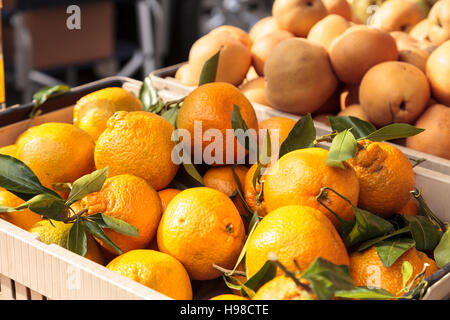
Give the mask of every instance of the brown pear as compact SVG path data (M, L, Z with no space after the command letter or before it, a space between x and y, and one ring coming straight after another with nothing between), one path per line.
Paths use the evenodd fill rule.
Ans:
M311 29L308 35L307 39L311 41L321 45L328 50L333 40L335 39L348 29L351 25L351 23L339 15L334 14L330 14L315 24Z
M254 42L257 38L262 37L267 34L274 31L281 30L278 25L274 17L273 16L269 16L261 19L253 25L249 32L250 39Z
M319 21L327 15L327 10L321 0L275 0L272 9L272 15L276 20L279 27L292 33L298 37L306 37L313 25Z
M437 104L428 108L415 123L415 126L421 128L425 129L425 131L415 136L407 138L406 145L408 147L415 150L427 153L450 160L450 108L444 105Z
M350 116L358 118L365 121L369 121L368 117L367 116L360 105L358 104L348 106L345 110L343 110L337 115L340 116Z
M413 123L420 115L424 110L430 98L430 90L427 78L421 70L411 64L397 61L391 61L379 64L369 70L362 80L360 85L359 96L360 103L370 122L377 126L385 126L392 123Z
M270 104L275 108L282 111L289 112L302 115L315 112L320 107L332 96L336 89L338 82L332 70L327 52L323 47L305 39L297 38L291 38L281 42L273 49L266 62L264 72L266 79L266 96Z
M450 106L450 39L441 45L435 50L433 52L428 59L426 67L426 71L431 87L434 98L445 105Z
M359 104L359 85L347 85L341 90L340 95L340 108L341 110L345 110L348 106L356 104Z
M414 38L419 41L421 41L425 40L430 41L430 37L429 35L431 27L431 21L428 19L424 19L413 27L410 31L409 34Z
M358 84L364 75L369 69L378 64L387 61L398 60L398 49L394 38L387 32L381 30L369 28L365 26L352 26L332 42L330 49L330 57L333 68L340 80L348 84Z
M389 32L392 31L400 31L409 32L414 26L425 18L425 14L418 4L409 0L391 0L383 3L374 15L371 24L375 27Z
M241 92L246 96L248 100L252 102L257 103L268 106L270 106L269 102L267 101L265 93L266 87L265 79L262 77L260 77L249 81L242 85L240 87Z
M450 0L440 0L434 4L429 13L428 20L430 20L431 26L429 30L429 39L434 43L439 45L448 40L450 40Z

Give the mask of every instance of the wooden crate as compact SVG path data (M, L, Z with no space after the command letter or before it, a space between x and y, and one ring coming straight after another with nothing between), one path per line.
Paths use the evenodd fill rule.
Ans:
M117 299L171 299L166 296L118 274L98 264L56 245L47 245L39 241L34 235L0 219L0 300L6 299L29 300L56 299L98 299L102 300ZM112 86L125 88L131 92L137 94L141 85L140 81L119 77L106 79L73 89L69 94L53 99L47 104L42 115L34 119L32 125L51 121L72 122L72 106L81 96L99 89ZM418 185L423 190L428 203L436 212L441 219L450 220L449 203L448 197L440 197L439 189L445 189L448 196L450 188L450 178L441 173L422 168L416 168L415 174ZM0 147L13 143L19 134L31 124L26 119L32 104L7 110L0 114ZM424 299L450 299L450 277L448 267L431 276L436 280L431 281L432 285L427 292ZM173 99L185 95L181 92L173 89L166 83L165 88L161 90L161 96L166 99ZM267 116L265 107L255 106L257 114L260 120ZM430 196L425 191L430 191Z

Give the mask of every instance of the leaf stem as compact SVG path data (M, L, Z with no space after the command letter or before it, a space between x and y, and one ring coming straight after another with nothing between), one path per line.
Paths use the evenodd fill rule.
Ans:
M426 203L422 196L420 190L416 189L410 192L416 198L420 205L423 209L428 217L444 232L448 229L448 228L445 223L440 220L432 211Z
M237 270L232 270L226 269L217 265L213 263L212 267L224 274L224 275L229 276L237 275L238 276L242 276L247 277L246 272Z
M70 223L77 220L80 217L84 214L88 212L88 210L89 209L85 208L83 209L74 215L71 216L64 219L63 222L66 223Z

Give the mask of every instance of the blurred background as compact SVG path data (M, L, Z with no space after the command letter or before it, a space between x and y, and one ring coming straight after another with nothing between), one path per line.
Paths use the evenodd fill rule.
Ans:
M72 87L110 76L119 75L142 80L150 71L186 61L190 48L194 41L217 26L225 24L237 26L248 31L260 18L270 15L273 0L3 0L2 17L2 35L6 89L6 106L32 101L32 94L43 87L59 84L66 84Z

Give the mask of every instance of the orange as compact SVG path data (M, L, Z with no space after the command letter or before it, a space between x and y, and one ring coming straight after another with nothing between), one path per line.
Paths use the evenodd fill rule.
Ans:
M257 199L257 195L260 194L262 186L261 183L265 178L264 173L267 168L262 168L261 174L260 181L256 180L256 191L253 185L253 180L255 172L257 168L257 164L253 164L248 171L245 178L244 191L244 198L246 202L249 207L253 212L257 211L258 215L264 217L267 213L267 212L263 198Z
M161 202L157 193L144 179L130 175L119 175L107 179L102 188L99 192L91 193L78 202L73 205L76 210L88 209L87 215L94 214L100 212L106 215L120 219L138 228L139 232L138 237L127 236L116 232L110 229L105 229L105 232L118 247L124 252L136 249L141 249L147 247L155 235L161 216ZM98 240L103 247L112 253L116 253L116 251L104 242Z
M271 140L278 136L278 146L280 147L283 141L286 139L296 123L296 121L290 118L284 117L272 117L262 121L258 124L260 132L264 131L264 137L266 130L269 130L269 134L271 135ZM279 153L275 151L277 150L273 150L274 153ZM272 140L272 145L275 142Z
M316 258L320 257L338 265L349 265L349 259L346 248L335 228L327 217L319 211L310 207L304 206L286 206L272 211L262 219L255 229L249 240L245 259L248 279L256 274L268 259L269 254L275 254L279 262L283 264L287 268L293 271L297 270L294 260L296 260L301 270L306 270L309 266ZM277 274L281 276L282 272L279 268Z
M249 300L246 298L238 295L230 294L223 294L211 298L208 300Z
M97 169L109 166L109 176L113 176L123 174L131 174L145 179L154 188L158 191L165 188L173 179L177 173L178 167L172 160L171 153L176 144L171 139L174 128L170 122L163 118L155 114L142 111L131 112L119 111L107 121L107 128L99 138L95 147L95 162Z
M71 183L82 176L91 172L95 169L94 164L94 142L91 136L87 133L71 124L51 122L35 126L30 128L19 137L16 142L18 148L17 153L17 158L26 164L36 175L44 186L51 188L54 183Z
M347 161L355 171L358 178L360 187L359 202L359 207L373 213L388 217L402 209L410 199L411 195L410 193L414 188L414 182L415 182L413 169L407 157L397 148L389 144L381 142L373 142L366 140L358 141L359 149L355 157Z
M435 262L423 253L413 248L412 248L407 251L389 268L385 267L378 255L374 246L372 247L362 252L355 252L350 255L350 272L356 286L372 286L384 289L394 294L398 293L403 287L402 274L401 269L404 261L408 261L413 266L413 272L410 280L423 271L425 262L429 264L426 273L426 278L438 270Z
M413 198L411 198L407 203L398 213L401 214L410 215L414 215L412 216L418 215L419 210L418 206Z
M100 135L106 128L107 121L116 111L138 111L143 110L143 106L140 100L131 93L124 89L117 87L110 87L93 92L79 99L73 109L73 124L90 134L94 140L97 140Z
M1 218L25 230L27 230L33 226L33 225L42 220L41 216L28 209L26 209L21 211L9 213L0 213L0 218ZM26 201L24 201L12 193L0 187L0 205L12 207L16 207L23 204Z
M293 279L283 275L276 277L259 288L252 300L309 300L310 298L302 288L298 288Z
M106 267L120 274L176 300L192 300L192 289L189 277L185 269L181 263L170 255L152 250L143 250L141 249L128 252L117 257L109 263Z
M206 280L218 278L222 274L211 265L215 264L226 269L232 269L242 249L245 239L244 225L238 211L231 200L222 192L206 187L186 189L173 198L163 214L157 233L158 246L161 252L167 253L178 259L185 266L192 280Z
M323 213L332 221L335 226L340 226L336 217L316 200L322 188L329 187L348 199L353 205L357 206L359 194L359 186L358 179L354 171L351 167L344 163L346 169L337 168L329 166L325 163L328 156L328 151L320 148L310 148L293 151L280 158L278 162L271 168L266 177L263 188L265 204L268 212L287 205L306 205L316 209ZM344 220L354 220L354 213L351 205L331 191L326 191L321 200L332 210Z
M245 149L233 136L231 119L234 105L240 106L240 112L249 129L253 129L257 134L258 124L255 111L247 98L235 87L227 83L219 82L205 84L197 88L186 97L183 104L178 113L177 128L187 130L191 137L190 141L183 141L183 143L190 143L190 147L194 150L195 159L201 159L208 164L231 164L236 163L241 160L246 155ZM201 150L194 149L194 141L201 142ZM234 141L234 146L227 142L227 134L231 137L231 141ZM218 135L219 136L206 137L205 132ZM233 154L228 154L227 145L230 150L232 147ZM210 144L217 147L212 151Z
M248 33L240 28L230 25L223 25L211 30L209 34L217 34L221 32L227 33L229 35L239 41L243 44L249 48L252 46L252 41Z
M8 155L11 156L15 157L17 153L17 150L18 148L16 144L11 144L13 145L8 145L0 148L0 154Z
M232 170L232 166L226 166L222 167L215 167L208 169L208 170L203 177L203 180L206 187L212 188L222 192L230 197L234 194L234 197L232 198L233 202L241 215L245 216L249 214L248 213L242 201L237 193L235 193L238 189L238 186L234 177ZM245 178L248 170L249 169L242 165L237 165L233 169L243 189L245 184Z
M162 212L164 212L168 204L177 194L181 192L181 190L168 188L157 192L161 200L162 208Z

